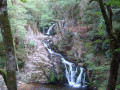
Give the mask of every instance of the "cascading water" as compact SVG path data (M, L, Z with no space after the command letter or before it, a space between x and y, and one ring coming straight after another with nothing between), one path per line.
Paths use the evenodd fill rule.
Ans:
M77 66L76 68L75 64L68 61L60 54L55 52L50 48L49 41L46 42L42 44L44 44L44 45L47 49L49 53L60 57L62 61L62 63L63 63L65 67L65 71L66 77L70 86L75 87L84 87L85 83L85 69L83 67ZM47 33L47 35L50 35L50 32L55 24L53 24L49 29Z
M50 26L46 34L49 35L50 35L50 33L55 25L54 23L51 27Z

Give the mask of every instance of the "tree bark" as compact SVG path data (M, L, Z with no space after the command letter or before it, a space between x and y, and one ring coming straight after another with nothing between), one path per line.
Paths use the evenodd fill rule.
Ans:
M7 4L7 0L4 0L0 1L0 25L3 39L6 55L6 65L7 79L6 77L7 81L7 86L8 90L17 90L16 75L16 61L14 49L13 39L11 29L10 23L8 17Z
M115 90L116 86L117 79L118 77L118 73L120 61L120 52L119 51L115 51L119 48L120 48L120 44L119 43L117 39L117 41L115 40L111 40L110 44L112 45L110 45L111 49L110 47L111 51L111 58L112 56L110 67L110 74L107 87L107 90Z
M107 7L107 11L106 13L106 9L104 5L103 0L99 0L98 2L104 19L105 20L106 30L110 39L110 47L112 59L111 57L110 72L110 74L107 87L107 90L115 90L116 86L117 79L118 75L118 71L120 62L120 52L119 51L115 51L119 48L120 48L120 45L119 38L116 38L116 35L115 37L112 31L113 30L112 25L112 11L109 4Z

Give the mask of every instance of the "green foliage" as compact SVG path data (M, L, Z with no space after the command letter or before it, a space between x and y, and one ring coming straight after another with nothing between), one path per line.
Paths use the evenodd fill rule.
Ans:
M104 59L101 59L101 55L96 55L96 56L92 53L87 53L86 56L84 63L84 66L86 66L88 70L89 73L93 73L89 76L88 81L89 79L89 84L94 87L103 88L105 88L107 84L107 81L103 79L106 79L108 76L108 72L107 74L109 67L109 66L108 62L105 62Z
M92 56L93 58L93 54L92 53L88 54L90 53L86 54L85 60L89 60Z
M101 15L99 15L98 19L99 17L99 22L98 20L95 26L97 26L97 28L93 28L92 26L93 29L87 33L88 37L88 38L90 41L90 42L85 44L88 46L92 46L90 47L93 48L93 52L98 52L96 53L101 52L106 55L107 58L110 59L110 54L109 50L110 46L109 47L110 38L109 40L105 29L105 27L104 20ZM99 13L101 12L97 12L97 14L101 14Z
M86 46L89 47L92 45L92 42L88 43L86 43Z
M41 26L45 26L49 25L53 18L52 12L50 8L45 5L47 5L49 4L44 2L42 5L43 7L42 6L43 10L42 8L41 22Z
M38 23L39 23L39 25L40 27L49 26L51 22L52 21L53 21L52 9L49 7L49 1L41 0L35 0L37 1L33 0L30 0L29 2L25 4L26 9L30 11L28 11L30 17L32 17L30 19Z
M25 7L25 6L27 2L27 0L18 0L13 3L12 4L11 0L6 1L8 2L8 10L9 18L11 26L12 33L15 46L16 56L18 60L22 60L20 61L18 61L18 63L20 67L22 66L22 62L26 61L25 60L26 55L24 41L26 38L26 34L27 32L25 26L26 26L28 21L28 17L26 16L30 16L26 13L28 12Z
M49 83L60 83L65 82L63 80L64 76L63 73L60 73L56 75L55 74L53 70L54 69L50 69L50 72L48 80Z
M73 33L69 31L66 31L63 36L62 36L60 41L58 45L58 49L61 51L63 51L70 50L72 46L73 43L72 42Z
M120 48L119 48L114 51L116 52L120 52Z
M27 25L26 14L27 11L25 9L22 5L23 5L21 2L17 1L16 4L12 4L10 0L8 0L8 11L10 19L11 26L14 39L16 37L24 39L26 34L25 24L26 25Z
M35 45L34 41L29 41L28 43L28 47L31 48L33 48Z
M19 47L16 51L16 53L17 59L21 61L21 62L25 62L27 58L26 57L28 52L23 48Z
M84 25L86 24L90 24L91 26L90 30L88 31L87 36L88 36L84 46L85 48L87 45L86 55L85 59L84 64L88 69L89 71L87 72L91 73L89 79L90 85L99 89L97 90L105 90L105 89L107 85L108 77L109 73L109 65L111 57L110 48L110 40L106 32L105 22L99 9L98 5L94 2L93 2L91 6L88 7L84 13L82 20ZM113 10L113 23L114 33L116 30L118 34L119 32L119 22L118 24L119 20L119 13L118 13L120 9L119 10L115 3L118 0L108 0L111 5ZM97 5L97 7L96 8L92 8L96 6L94 5ZM102 0L106 2L108 1L106 0ZM115 2L110 2L110 1L114 1ZM119 51L119 49L116 50ZM106 78L107 80L105 80Z
M3 68L4 69L6 61L5 57L3 56L1 57L0 55L0 68Z
M98 24L99 24L98 27L98 33L97 31L98 35L106 37L105 36L107 35L105 29L104 20L105 19L101 18Z
M51 82L55 82L55 75L52 69L50 71L49 80L47 81Z
M22 1L20 2L27 3L27 0L20 0Z
M120 85L118 85L115 87L119 90L120 89Z
M120 6L120 0L109 0L107 4L112 6L115 5Z
M57 78L59 81L63 81L63 74L59 74L58 76L57 74Z
M80 6L79 8L80 4L79 6L81 0L49 0L49 1L54 3L50 3L51 8L53 9L53 13L55 17L54 16L55 20L60 20L58 19L62 20L68 17L70 19L74 19L76 24L77 19L79 19L80 17Z
M86 25L91 24L92 24L92 29L95 29L97 27L96 24L99 20L100 15L101 17L101 12L99 12L99 8L98 7L97 2L92 2L92 3L87 6L86 5L86 10L84 10L83 15L81 19L81 20L84 26L85 25L88 24ZM94 8L95 7L97 8Z

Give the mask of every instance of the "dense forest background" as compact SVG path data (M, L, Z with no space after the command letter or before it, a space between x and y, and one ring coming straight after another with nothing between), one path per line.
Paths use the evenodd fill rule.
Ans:
M97 2L97 0L65 0L7 0L7 5L9 18L12 32L15 49L16 57L20 72L24 68L24 64L27 60L27 55L28 55L35 44L34 41L32 41L28 42L27 47L28 47L26 50L26 45L27 31L30 25L32 29L34 34L38 34L36 33L39 32L43 33L47 32L48 27L54 23L57 25L54 27L54 31L52 34L54 35L55 39L52 45L52 48L57 52L59 52L66 56L70 61L75 63L81 65L86 68L87 78L88 83L91 87L95 87L99 90L106 90L110 73L110 66L112 55L110 44L111 40L106 30L105 18L104 17L99 6L99 2ZM104 3L111 6L112 14L112 23L113 27L112 32L115 36L120 35L120 1L118 0L104 0ZM0 68L5 69L6 61L4 44L1 32L0 33ZM120 90L120 68L119 68L117 81L116 86L116 90ZM114 50L117 52L120 52L120 48L118 48ZM109 18L109 12L107 12L108 16ZM107 7L105 10L107 11ZM118 41L118 45L119 43L120 41ZM120 59L118 62L119 63Z

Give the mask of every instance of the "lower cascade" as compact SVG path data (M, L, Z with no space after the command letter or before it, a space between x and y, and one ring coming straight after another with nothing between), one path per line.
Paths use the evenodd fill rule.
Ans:
M63 63L65 67L65 71L66 77L70 86L75 87L84 87L85 85L85 69L84 68L79 66L77 67L76 68L75 64L68 61L60 54L55 52L51 49L49 48L49 44L47 43L43 43L44 45L47 49L49 53L60 57L62 61L62 63Z

